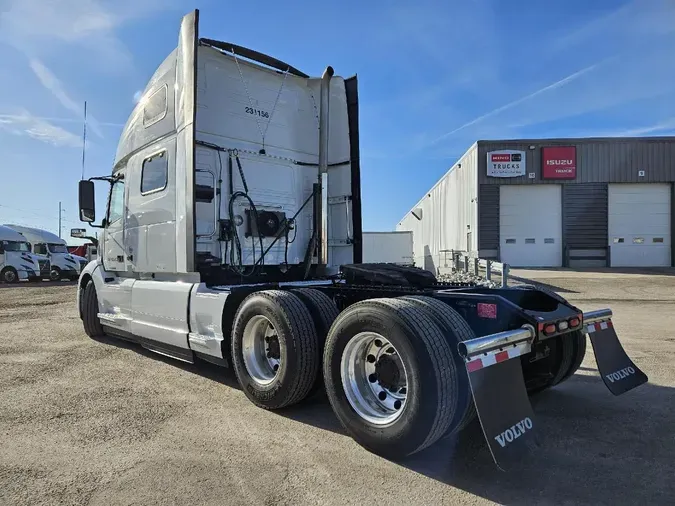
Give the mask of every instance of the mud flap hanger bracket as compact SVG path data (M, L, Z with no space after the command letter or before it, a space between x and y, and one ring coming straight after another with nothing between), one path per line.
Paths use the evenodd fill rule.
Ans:
M510 360L529 353L537 333L532 325L527 324L520 328L480 337L459 343L458 350L465 363L479 420L495 463L501 470L506 470L536 443L534 435L534 417L525 384L520 360ZM611 322L611 309L602 309L583 314L583 332L589 334L595 353L599 371L606 385L613 394L618 395L645 382L647 378L627 356L617 338Z

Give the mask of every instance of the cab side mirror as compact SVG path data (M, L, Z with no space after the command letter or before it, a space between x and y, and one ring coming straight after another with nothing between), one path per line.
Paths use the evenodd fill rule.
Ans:
M91 223L95 221L95 194L93 181L81 180L79 183L79 205L80 221Z

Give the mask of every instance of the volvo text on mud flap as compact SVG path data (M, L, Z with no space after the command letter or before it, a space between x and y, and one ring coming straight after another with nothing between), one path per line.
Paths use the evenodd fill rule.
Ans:
M612 320L608 318L600 321L587 323L585 329L591 341L600 375L607 388L615 395L620 395L648 381L646 374L636 366L626 353L618 339Z
M507 470L530 449L534 440L534 416L525 386L520 360L512 360L530 352L533 329L529 327L514 331L502 332L502 337L488 336L459 344L459 352L464 358L479 420L494 461L500 469Z

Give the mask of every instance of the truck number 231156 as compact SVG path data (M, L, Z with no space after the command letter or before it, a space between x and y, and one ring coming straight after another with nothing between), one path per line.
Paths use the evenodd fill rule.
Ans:
M263 118L269 118L269 113L264 111L259 110L251 107L245 107L245 111L246 113L259 116Z

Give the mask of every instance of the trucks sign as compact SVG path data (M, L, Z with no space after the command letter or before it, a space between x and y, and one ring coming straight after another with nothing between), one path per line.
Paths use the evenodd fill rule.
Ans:
M542 179L576 179L576 147L572 146L556 146L554 147L543 147L541 151L542 167Z
M487 153L487 176L492 177L518 177L526 174L526 160L524 151L501 150Z

